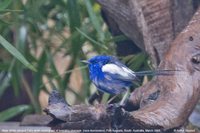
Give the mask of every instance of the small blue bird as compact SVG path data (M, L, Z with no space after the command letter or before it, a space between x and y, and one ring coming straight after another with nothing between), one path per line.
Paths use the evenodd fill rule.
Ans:
M82 61L88 64L89 70L90 79L100 91L105 92L111 94L119 94L127 91L128 89L137 78L137 76L151 75L166 74L159 71L151 71L135 72L130 69L122 63L116 58L112 56L99 55L92 58L87 61Z

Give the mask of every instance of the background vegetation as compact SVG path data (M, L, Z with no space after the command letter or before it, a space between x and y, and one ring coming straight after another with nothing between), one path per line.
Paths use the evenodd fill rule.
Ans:
M1 108L0 117L0 121L5 121L23 112L26 114L29 113L41 113L43 108L40 97L44 97L49 94L53 88L58 89L65 98L73 104L80 103L87 103L87 99L95 90L89 79L87 67L79 61L83 59L87 59L95 55L103 54L112 55L116 55L115 50L116 46L115 42L127 39L123 36L112 37L100 14L100 6L92 0L8 0L0 0L0 72L0 101L9 106L9 108ZM131 69L137 70L146 69L149 67L147 57L142 53L136 54L121 58ZM23 99L25 93L28 97L28 104L18 103L14 106L8 102L10 100L14 101L19 98ZM14 96L7 95L12 92Z

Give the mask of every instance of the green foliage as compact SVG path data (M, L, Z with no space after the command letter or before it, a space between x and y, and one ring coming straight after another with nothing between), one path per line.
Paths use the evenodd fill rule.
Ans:
M1 82L0 91L0 97L4 94L8 86L13 88L14 93L16 97L20 96L20 90L26 91L27 94L31 102L32 108L32 112L40 112L41 108L38 100L40 92L43 91L49 94L49 90L48 86L52 86L49 88L57 88L64 97L66 93L73 94L76 98L76 103L85 102L92 92L91 82L89 78L87 67L80 63L81 60L89 58L93 55L104 54L115 55L115 47L114 42L126 40L126 37L122 36L113 37L111 36L102 19L100 13L100 6L91 0L60 0L56 1L50 0L30 0L26 1L18 0L0 0L0 29L1 33L0 40L0 84ZM146 55L141 54L126 57L122 59L131 68L135 70L145 69L148 65L146 62ZM27 107L29 106L19 105L0 113L0 117L4 115L0 121L6 120L29 108ZM79 70L83 79L81 88L77 92L77 88L73 88L70 84L73 72L77 70ZM56 58L60 53L62 56L60 60L69 57L68 67L66 67L63 73L60 73L59 67L57 67ZM28 82L24 74L27 69L30 69L31 73L31 83L27 84ZM10 113L5 119L5 112ZM43 81L45 76L48 81ZM66 97L66 100L70 100L70 97ZM103 97L107 100L108 95ZM22 81L23 78L26 81Z
M7 41L0 35L0 41L2 45L6 50L10 52L10 54L11 54L16 58L27 67L34 71L36 71L36 70L25 58L20 52Z
M7 120L25 111L30 110L30 106L28 105L17 105L19 106L12 107L4 111L0 112L0 122Z
M126 56L127 57L122 58L122 60L128 67L129 65L129 68L135 71L143 70L148 69L149 69L149 66L147 62L148 56L146 54L142 53L138 53L138 54Z
M1 0L0 9L0 11L3 11L4 10L11 4L12 0Z

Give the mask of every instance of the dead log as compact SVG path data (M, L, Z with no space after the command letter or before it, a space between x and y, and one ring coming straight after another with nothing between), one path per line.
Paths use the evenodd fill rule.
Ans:
M49 124L53 119L51 116L47 115L32 114L30 115L26 115L22 120L20 123L20 126L45 126Z
M48 107L44 110L46 113L54 118L56 122L53 121L54 124L50 124L53 128L60 129L96 129L94 128L101 129L109 129L111 123L109 114L106 111L106 105L91 106L87 105L76 105L71 107L66 103L61 95L55 90L51 93L49 100L49 103Z

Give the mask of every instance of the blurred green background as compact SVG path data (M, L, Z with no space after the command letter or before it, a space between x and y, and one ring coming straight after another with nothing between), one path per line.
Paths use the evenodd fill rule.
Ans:
M20 114L25 115L31 113L42 113L42 109L47 105L48 95L53 88L57 88L70 104L75 104L86 103L89 96L96 90L89 80L88 70L86 66L79 61L93 57L91 56L102 54L118 56L123 61L132 69L137 71L145 69L149 69L149 62L147 56L140 52L133 54L126 56L121 56L120 52L116 52L117 42L127 41L125 36L121 35L113 37L109 31L107 26L101 16L101 10L99 5L92 0L9 0L0 0L0 73L0 121L13 120L20 120L22 117L14 117Z

